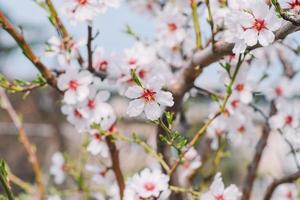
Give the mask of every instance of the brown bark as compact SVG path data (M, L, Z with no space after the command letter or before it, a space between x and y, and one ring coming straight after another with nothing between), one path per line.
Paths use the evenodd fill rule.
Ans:
M112 169L115 175L117 182L117 183L119 187L120 199L122 200L123 198L125 186L124 178L120 167L119 152L114 142L112 137L111 136L107 136L106 141L109 148L110 153L111 157L112 165Z

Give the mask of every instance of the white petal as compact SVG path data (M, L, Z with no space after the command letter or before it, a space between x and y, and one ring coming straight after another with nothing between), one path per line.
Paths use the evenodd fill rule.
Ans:
M101 146L98 141L94 140L92 140L87 147L87 151L91 153L92 155L96 155L100 153L101 149Z
M161 115L161 109L159 105L155 102L148 102L150 103L146 103L145 108L145 113L147 118L151 120L157 120Z
M125 96L131 99L133 99L141 97L142 93L143 93L143 89L139 86L132 86L130 87L129 87L125 93Z
M76 91L71 90L67 90L64 95L64 99L65 103L70 104L75 104L77 102L77 98Z
M83 71L81 71L78 75L78 83L81 84L87 85L91 83L93 80L93 78L90 72L85 70Z
M63 155L59 152L56 152L52 157L52 162L56 165L63 165L64 163L64 159Z
M240 14L240 19L239 21L242 26L243 27L244 27L248 28L252 26L253 24L254 19L252 15L247 13L242 12L238 14Z
M162 91L158 91L156 95L156 99L157 101L160 105L169 106L173 106L174 103L172 94L170 92Z
M243 103L247 104L251 102L253 97L251 92L244 92L240 94L240 98Z
M159 76L154 76L154 77L150 79L147 83L147 88L150 88L154 90L154 91L159 90L162 88L165 83L165 81Z
M268 29L272 31L276 31L277 30L281 27L282 23L282 20L277 17L273 12L270 12L266 19L266 24Z
M57 81L58 87L61 91L67 90L65 89L68 89L68 84L70 80L70 76L67 74L62 74L62 75L58 77L58 83Z
M83 101L84 100L88 97L89 93L89 88L85 86L79 86L76 91L77 95L77 98L79 102Z
M241 194L238 189L235 185L231 185L224 191L224 195L225 199L233 200L237 200L241 195Z
M219 172L215 177L215 178L211 186L210 185L210 189L213 195L215 196L222 195L224 191L224 184L221 177L220 178L221 174Z
M245 41L248 46L253 46L257 44L258 37L258 33L253 29L249 29L245 31L243 35L243 37Z
M99 91L98 94L97 93L95 100L96 98L96 102L100 102L98 101L103 102L104 102L108 100L110 96L110 93L107 91Z
M145 104L143 101L144 100L138 99L134 99L136 100L130 101L127 111L127 113L130 117L134 117L139 115L143 112Z
M256 18L261 19L265 19L267 15L270 11L269 6L265 3L262 1L256 1L253 6L255 8L252 10L255 17Z
M233 49L233 53L237 54L237 55L241 53L244 53L247 47L247 46L244 40L239 40L235 42L235 45Z
M275 36L272 31L265 29L263 30L262 30L259 34L258 38L259 42L262 46L266 46L273 42L275 38Z
M215 197L210 193L212 192L208 192L203 194L202 193L200 200L215 200Z

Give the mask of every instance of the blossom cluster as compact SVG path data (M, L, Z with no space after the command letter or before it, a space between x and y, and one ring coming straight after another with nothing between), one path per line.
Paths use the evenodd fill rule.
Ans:
M165 109L177 106L178 100L173 98L172 89L176 90L186 69L194 64L195 48L194 33L195 13L191 13L191 3L197 3L197 17L208 18L210 22L213 39L207 39L205 47L214 49L215 46L229 43L233 45L232 54L221 58L218 67L218 74L214 79L220 84L215 88L207 88L213 91L209 94L214 100L211 104L208 118L214 119L206 130L206 138L212 150L218 153L222 147L222 142L228 143L230 148L253 147L257 139L256 133L261 128L258 124L264 121L273 132L277 132L296 149L300 147L300 118L299 101L294 99L300 91L295 83L299 73L295 66L288 68L281 52L292 48L289 43L276 43L276 33L285 23L275 6L263 0L231 0L225 1L211 0L208 6L205 1L189 1L183 0L167 1L151 0L143 1L127 0L128 4L139 13L146 14L154 20L156 29L153 41L148 41L138 36L128 27L127 33L136 39L132 46L120 52L108 52L104 47L93 45L88 53L89 58L87 62L81 57L84 48L93 42L93 38L83 39L51 37L46 44L46 55L54 57L59 65L57 69L57 87L63 94L61 111L78 132L88 134L88 144L84 147L92 156L100 156L103 161L102 165L86 164L85 168L92 178L93 182L104 186L105 191L91 194L96 199L120 199L119 188L115 175L112 171L109 148L106 141L108 136L119 134L116 130L118 119L125 117L147 120L156 125L162 123ZM172 192L171 177L157 167L147 167L127 179L124 194L124 200L133 200L150 199L165 200L170 198ZM83 21L90 28L94 19L111 7L116 8L122 3L118 0L65 0L62 7L63 12L74 26ZM176 152L180 158L178 168L180 176L178 181L181 186L189 186L194 174L203 166L200 150L185 143L184 147ZM232 184L225 189L221 173L217 173L211 185L206 192L200 191L199 200L238 200L242 195L237 186ZM62 153L53 154L51 170L55 183L62 184L73 167ZM272 199L296 199L297 191L294 184L286 184L276 190ZM128 101L126 116L118 116L109 99L117 94ZM292 16L299 14L300 1L296 0L278 1L285 11ZM277 65L279 61L283 65L280 74L274 80L269 65ZM264 104L262 110L256 103L261 101L270 103L275 108L268 117ZM186 103L189 97L193 97L193 92L186 92L181 103ZM195 89L203 88L196 80ZM57 195L51 199L60 199ZM168 142L173 145L172 140Z

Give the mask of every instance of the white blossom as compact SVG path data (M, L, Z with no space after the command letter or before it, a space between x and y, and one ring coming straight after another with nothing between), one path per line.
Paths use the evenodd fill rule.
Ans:
M58 77L58 88L62 91L64 91L64 102L68 104L76 104L77 102L81 102L85 100L88 96L90 91L89 90L89 86L92 82L93 78L90 72L85 70L81 71L71 68L73 69L70 69L66 70L66 72Z
M155 198L159 200L165 200L169 197L170 192L168 188L169 177L166 175L157 170L151 171L152 170L146 168L138 174L136 174L127 182L125 192L124 200L135 200L151 198Z
M235 185L230 185L229 187L225 188L221 175L221 173L217 173L212 184L211 185L209 191L205 193L202 195L201 196L200 200L238 200L241 195L241 194L238 189Z
M50 169L50 174L54 176L54 182L57 184L62 184L64 182L66 174L65 176L65 174L67 169L65 163L65 161L63 155L59 152L57 152L53 154L52 159L52 163ZM54 196L53 199L58 198Z
M163 83L159 78L154 78L145 84L145 88L137 85L129 87L125 94L128 98L133 99L129 104L127 111L130 117L135 117L145 112L146 117L151 120L155 120L159 118L161 116L162 112L162 106L173 106L174 102L173 101L172 93L161 90Z

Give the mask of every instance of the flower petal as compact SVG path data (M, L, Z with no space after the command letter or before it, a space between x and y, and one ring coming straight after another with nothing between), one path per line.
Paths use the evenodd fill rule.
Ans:
M170 92L162 91L158 91L156 95L156 100L160 105L169 106L173 106L174 103L172 94Z
M161 115L161 109L159 105L155 102L148 102L150 103L146 103L145 108L145 112L147 119L152 120L157 120Z
M139 99L134 99L136 100L130 101L127 111L127 114L131 117L135 117L139 115L143 112L145 104L143 100Z
M75 104L77 101L76 91L71 90L67 90L64 95L64 99L65 103L70 104Z
M140 86L133 86L129 87L125 93L125 96L131 99L133 99L138 98L142 96L143 90Z
M270 44L274 41L275 37L275 36L272 31L265 29L263 30L262 30L259 34L258 38L259 42L262 46L266 46Z
M243 37L245 41L248 46L253 46L257 44L258 37L258 33L254 30L253 29L249 29L247 30L243 33Z

